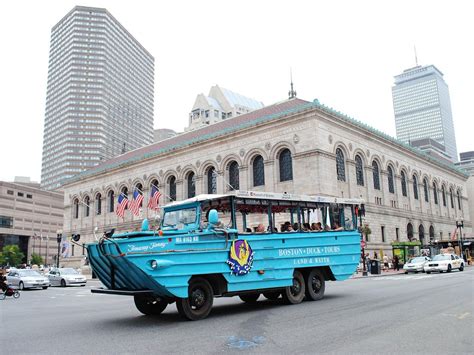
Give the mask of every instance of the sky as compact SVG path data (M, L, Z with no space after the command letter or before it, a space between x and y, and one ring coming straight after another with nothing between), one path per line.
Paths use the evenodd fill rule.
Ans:
M471 1L347 1L291 0L188 1L52 0L44 1L25 0L2 2L0 26L1 53L0 60L0 181L13 181L15 176L28 176L40 182L49 49L51 28L76 5L104 7L155 57L155 96L154 127L182 131L188 122L188 115L198 94L207 94L215 84L269 105L287 98L290 85L290 67L298 98L310 101L317 98L321 102L392 136L396 136L391 91L394 76L415 65L414 45L419 65L435 65L442 73L449 86L458 152L474 150L472 135L474 124L472 109L472 84L474 80L474 25Z

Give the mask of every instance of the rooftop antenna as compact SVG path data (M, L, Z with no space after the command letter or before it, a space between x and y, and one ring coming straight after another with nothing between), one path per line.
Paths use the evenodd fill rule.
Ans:
M126 144L124 141L122 149L121 154L125 154L126 152Z
M292 75L292 70L290 67L290 74L291 90L288 92L289 98L290 99L296 98L297 92L296 94L296 90L295 92L293 88Z
M418 66L418 62L417 55L416 47L414 44L414 48L415 60L416 66Z

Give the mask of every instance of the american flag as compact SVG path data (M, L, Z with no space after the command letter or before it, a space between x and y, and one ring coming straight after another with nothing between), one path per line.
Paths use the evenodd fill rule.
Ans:
M126 207L128 203L128 197L121 193L118 197L118 202L116 210L116 213L119 217L124 218L124 214Z
M152 209L157 210L159 209L158 204L159 204L159 200L161 196L161 194L158 188L154 185L152 185L151 189L151 193L150 198L148 204L148 208Z
M129 205L131 211L135 216L139 216L140 212L140 208L144 197L143 196L139 191L138 189L135 189L133 194L133 198Z

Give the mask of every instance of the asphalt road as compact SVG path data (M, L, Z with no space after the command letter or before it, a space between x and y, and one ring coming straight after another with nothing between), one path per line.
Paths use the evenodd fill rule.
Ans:
M90 288L99 286L99 282L90 282L86 287L23 291L19 300L8 298L0 302L0 354L56 354L63 353L100 354L144 353L163 354L180 353L208 354L231 353L306 354L326 353L337 354L393 354L397 353L450 354L473 354L474 347L474 266L463 271L447 274L423 274L387 276L326 283L326 297L320 301L287 306L278 301L268 301L262 297L256 305L250 306L235 298L217 298L209 318L197 322L183 321L172 304L158 317L143 316L136 310L131 297L90 294Z

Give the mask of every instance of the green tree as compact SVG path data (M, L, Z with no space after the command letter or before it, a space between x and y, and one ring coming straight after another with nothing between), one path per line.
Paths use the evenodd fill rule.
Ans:
M369 237L372 232L368 224L366 224L362 227L361 231L364 236L365 234L365 240L368 241L369 241Z
M24 255L20 250L20 248L16 245L8 245L3 248L3 250L0 254L0 264L4 264L12 266L16 266L21 263L24 257Z
M39 265L43 264L43 260L41 256L35 253L32 253L31 256L31 264L34 265L34 264Z

